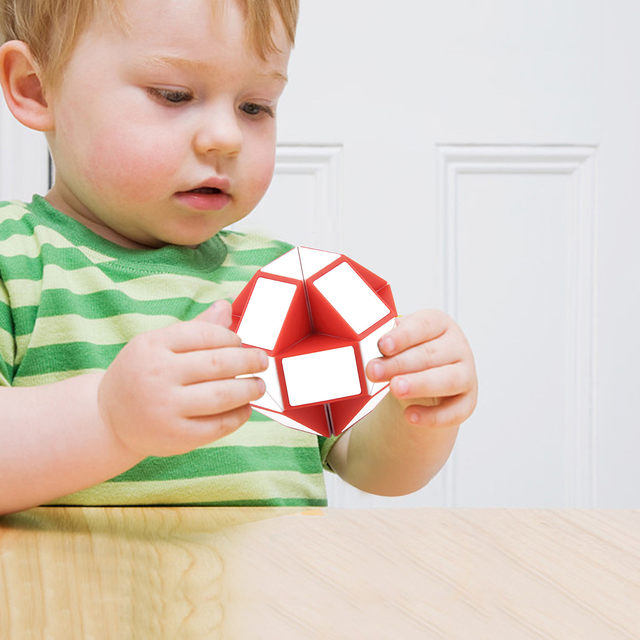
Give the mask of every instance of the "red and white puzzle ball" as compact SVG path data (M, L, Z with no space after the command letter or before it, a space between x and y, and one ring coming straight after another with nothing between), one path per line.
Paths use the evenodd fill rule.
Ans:
M365 375L365 366L371 360L381 355L377 347L378 340L394 326L396 311L389 283L344 255L305 247L296 247L258 271L232 304L233 321L231 329L238 333L244 346L259 347L267 352L269 368L260 375L266 383L266 393L251 407L286 426L325 436L339 435L373 409L388 391L388 383L373 383Z

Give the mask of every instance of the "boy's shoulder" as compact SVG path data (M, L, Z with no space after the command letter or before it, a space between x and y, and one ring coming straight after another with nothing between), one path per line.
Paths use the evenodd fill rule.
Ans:
M39 223L36 215L31 208L29 203L15 200L13 201L0 201L0 248L0 255L8 255L6 250L8 245L13 246L17 244L24 247L33 243L35 229Z
M29 204L18 200L12 200L10 201L0 201L0 226L7 224L11 221L24 221L25 216L29 216L31 213Z
M56 230L56 225L53 221L49 220L46 212L36 197L30 203L16 200L8 201L0 201L0 245L5 249L12 246L13 250L9 253L32 252L35 245L39 245L44 239L60 235ZM0 255L7 255L6 251L0 250ZM22 251L18 250L22 246Z
M80 263L88 266L111 260L111 256L105 256L92 246L90 241L93 233L85 230L80 223L53 208L40 196L35 195L31 202L15 201L0 201L0 267L4 277L21 273L27 269L33 278L40 277L45 264L52 261L59 265L72 265L76 269Z
M33 233L34 229L39 226L50 226L51 224L47 219L45 208L41 205L39 196L35 196L31 202L26 202L18 200L14 200L0 201L0 229L4 228L4 235L10 232L20 234L29 234Z

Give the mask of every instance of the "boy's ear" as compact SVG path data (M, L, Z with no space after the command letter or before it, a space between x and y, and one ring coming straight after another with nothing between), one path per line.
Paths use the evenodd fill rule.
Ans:
M8 107L16 119L24 125L32 129L40 131L50 131L53 127L52 112L45 98L39 67L32 55L29 47L26 43L16 40L11 40L0 46L0 82Z

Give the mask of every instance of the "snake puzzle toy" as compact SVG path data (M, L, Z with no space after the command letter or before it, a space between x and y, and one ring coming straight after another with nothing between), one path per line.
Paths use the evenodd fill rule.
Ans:
M380 354L377 341L394 326L396 311L389 283L344 255L305 247L296 247L259 270L232 303L232 329L238 334L244 346L259 347L267 352L269 363L268 370L257 375L265 381L266 393L251 405L254 409L286 426L324 436L337 435L349 428L374 408L388 391L388 383L374 383L365 376L365 365Z

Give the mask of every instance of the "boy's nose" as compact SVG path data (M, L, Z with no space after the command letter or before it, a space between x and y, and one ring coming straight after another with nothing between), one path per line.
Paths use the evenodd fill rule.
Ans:
M194 146L197 154L206 154L215 153L225 155L235 155L241 150L243 138L239 123L234 113L223 113L219 111L205 114L203 121L194 138Z

